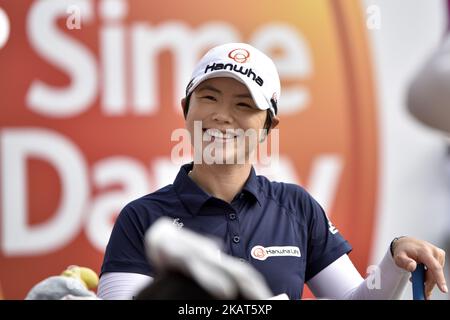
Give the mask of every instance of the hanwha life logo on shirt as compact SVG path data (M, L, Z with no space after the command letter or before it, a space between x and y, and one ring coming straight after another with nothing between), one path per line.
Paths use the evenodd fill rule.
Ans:
M275 246L265 247L258 245L251 248L251 256L255 259L263 261L270 257L285 256L301 257L301 253L299 248L295 246Z

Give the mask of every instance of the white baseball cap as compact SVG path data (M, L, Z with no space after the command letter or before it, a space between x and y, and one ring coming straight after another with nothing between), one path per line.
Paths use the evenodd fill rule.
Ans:
M280 95L280 79L274 62L264 53L250 45L245 43L228 43L211 48L201 59L195 67L190 81L186 89L186 96L190 95L200 83L210 78L225 77L231 77L243 83L249 90L257 107L262 110L270 110L274 116L279 111L277 106Z

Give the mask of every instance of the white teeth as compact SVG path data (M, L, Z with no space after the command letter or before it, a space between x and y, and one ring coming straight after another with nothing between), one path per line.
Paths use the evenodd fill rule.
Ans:
M229 131L228 129L226 133L224 133L217 129L207 129L205 133L212 137L222 139L234 139L236 136L237 135Z

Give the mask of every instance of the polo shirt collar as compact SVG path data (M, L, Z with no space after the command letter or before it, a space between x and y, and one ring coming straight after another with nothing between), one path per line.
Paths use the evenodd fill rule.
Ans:
M174 187L180 199L184 205L192 214L197 215L204 204L213 197L200 188L187 174L193 169L193 163L191 162L182 166L174 182ZM260 206L262 202L261 193L259 189L258 180L254 168L252 167L249 177L244 185L243 190L249 194L257 201Z
M184 206L194 215L197 215L203 205L207 201L212 197L200 188L187 174L193 169L193 163L189 163L182 166L174 182L174 186L177 193Z
M244 191L246 191L253 196L253 198L257 201L260 206L262 206L262 194L260 191L259 185L256 173L253 166L252 166L250 174L243 188Z

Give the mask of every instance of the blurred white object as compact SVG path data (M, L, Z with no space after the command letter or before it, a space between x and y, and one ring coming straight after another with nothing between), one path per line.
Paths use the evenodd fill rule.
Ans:
M157 269L162 270L167 269L176 270L192 278L205 290L217 299L236 299L239 294L248 299L267 299L273 296L262 275L248 264L221 252L217 243L211 239L188 230L184 228L180 229L173 225L172 221L166 218L159 218L147 232L145 236L145 242L147 255Z
M289 300L289 298L287 294L283 293L284 294L281 294L268 298L268 300Z
M102 300L94 294L93 296L78 296L70 294L69 294L60 299L61 300Z
M78 299L97 299L95 293L87 289L79 279L65 276L52 276L45 279L37 284L30 290L25 299L26 300L49 300L72 299L75 297Z
M414 78L409 88L407 105L410 112L421 122L433 128L444 132L450 135L450 34L448 34L445 40L442 44L430 57L419 72Z

